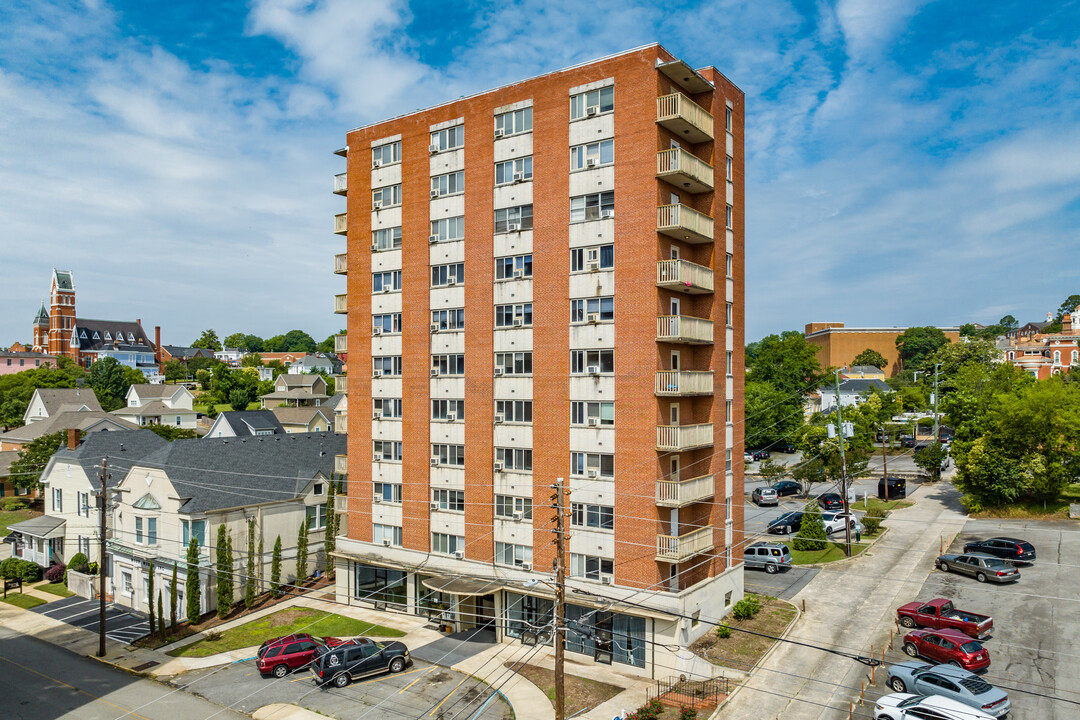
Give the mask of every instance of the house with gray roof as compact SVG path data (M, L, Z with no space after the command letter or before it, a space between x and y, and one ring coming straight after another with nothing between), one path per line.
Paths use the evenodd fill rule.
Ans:
M330 410L323 407L305 406L298 407L275 407L271 411L275 416L287 433L298 433L334 431L334 413Z
M291 364L288 369L288 374L302 374L319 373L332 374L336 372L340 369L340 363L325 354L314 354L305 356Z
M183 385L150 384L132 384L125 397L126 406L113 411L113 414L126 419L140 426L163 424L182 429L196 429L198 415L193 408L194 395Z
M318 374L306 374L300 375L284 373L278 376L274 382L274 391L260 397L263 409L270 409L281 406L289 407L318 406L328 399L326 381Z
M286 431L273 412L269 410L257 410L255 411L228 411L219 413L210 429L204 437L209 438L284 435Z
M846 407L858 405L875 390L882 393L892 393L892 388L882 380L874 379L843 379L839 384L839 395L841 407ZM820 407L818 411L828 413L835 410L837 403L836 384L830 383L819 387L820 399Z
M76 429L83 433L92 433L104 431L121 431L138 429L138 425L100 410L82 410L64 410L44 420L31 423L9 431L0 435L0 450L17 450L43 436L72 429Z
M101 412L102 408L92 388L38 388L34 392L23 417L23 424L29 424L43 420L60 412L69 411L94 410Z

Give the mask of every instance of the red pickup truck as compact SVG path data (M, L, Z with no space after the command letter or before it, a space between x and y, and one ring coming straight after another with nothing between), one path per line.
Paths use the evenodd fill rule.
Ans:
M897 609L900 624L907 628L924 627L939 629L951 628L960 631L973 638L983 639L989 636L993 628L993 621L992 617L954 608L952 601L944 598L937 598L925 603L914 602L904 605Z

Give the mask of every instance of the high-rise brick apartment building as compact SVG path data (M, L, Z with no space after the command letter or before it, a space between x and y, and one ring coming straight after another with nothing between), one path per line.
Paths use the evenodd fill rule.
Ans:
M654 44L351 131L347 136L347 171L336 178L335 191L347 197L347 211L336 218L335 231L347 236L347 252L336 259L336 270L347 275L347 294L336 297L336 311L348 314L349 391L347 534L338 541L338 594L341 601L389 603L432 614L456 629L490 625L500 639L517 638L551 620L553 541L552 483L562 476L569 486L569 584L589 594L570 593L569 620L583 617L597 634L567 633L568 649L664 675L676 662L659 643L688 643L709 628L691 617L719 618L742 595L743 231L743 93L713 67L695 70Z

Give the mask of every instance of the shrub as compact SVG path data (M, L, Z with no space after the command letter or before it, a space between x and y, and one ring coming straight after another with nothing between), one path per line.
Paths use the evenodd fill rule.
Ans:
M735 603L732 610L733 617L740 620L746 620L750 619L760 611L760 602L756 596L752 595L747 595L741 600Z
M42 575L42 570L36 563L29 561L18 559L13 559L17 562L13 565L14 570L14 574L10 576L11 579L20 578L26 583L31 583L40 580Z
M827 545L827 535L825 531L820 511L816 509L807 509L803 515L800 529L791 544L794 549L802 551L817 551L824 550Z
M60 564L55 564L48 568L45 573L45 579L50 583L57 583L66 579L66 565L59 563Z
M970 513L977 513L982 512L985 508L983 504L980 500L969 494L966 494L961 497L961 502L968 511Z
M681 706L680 711L679 720L697 720L697 710L694 708L683 706Z
M97 575L99 571L99 566L97 562L90 562L85 572L90 575Z
M7 498L0 501L2 504L0 506L4 510L9 511L22 510L28 507L27 503L19 498Z
M729 627L724 625L721 625L716 628L716 635L721 639L726 639L731 637L731 631Z
M69 567L79 572L86 572L89 564L87 556L83 552L78 552L71 557L67 565Z
M883 520L887 516L887 512L882 508L878 507L873 507L868 509L861 521L867 535L875 535L879 530Z
M0 576L6 579L14 579L18 577L18 573L17 568L22 561L18 558L8 558L0 563Z

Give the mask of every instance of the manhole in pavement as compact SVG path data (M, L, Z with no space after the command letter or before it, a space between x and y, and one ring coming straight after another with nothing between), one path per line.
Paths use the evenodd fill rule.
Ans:
M131 670L136 672L145 670L158 665L160 663L157 661L150 661L131 668Z

